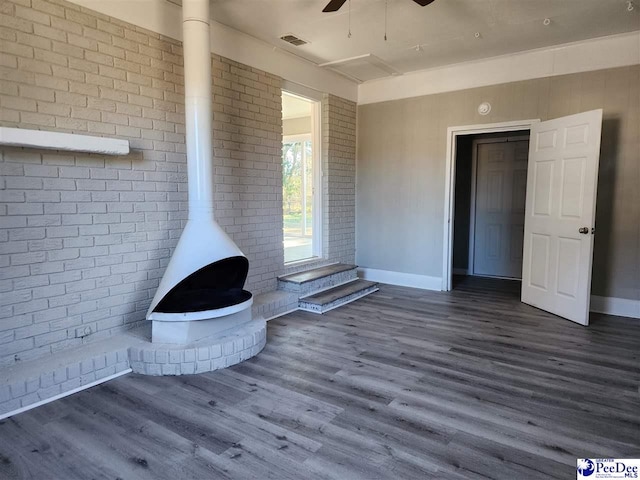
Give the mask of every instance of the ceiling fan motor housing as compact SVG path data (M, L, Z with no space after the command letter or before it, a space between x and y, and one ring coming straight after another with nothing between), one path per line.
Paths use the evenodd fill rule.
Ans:
M347 0L331 0L325 7L322 12L336 12L345 4ZM432 3L435 0L412 0L417 4L424 7Z

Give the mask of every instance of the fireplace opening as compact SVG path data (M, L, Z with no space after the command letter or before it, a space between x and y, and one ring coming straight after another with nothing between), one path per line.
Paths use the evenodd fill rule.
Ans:
M249 263L246 257L240 256L235 256L222 259L206 266L196 271L181 281L166 294L153 311L160 313L174 313L197 312L220 309L243 303L252 297L251 293L243 289L244 284L248 273Z

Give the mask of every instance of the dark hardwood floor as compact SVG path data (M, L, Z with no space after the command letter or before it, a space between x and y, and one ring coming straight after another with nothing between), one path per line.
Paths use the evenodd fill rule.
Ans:
M507 281L460 280L452 293L430 292L382 285L379 292L322 316L300 311L269 322L268 345L258 357L226 370L195 376L173 377L127 376L0 422L0 478L48 479L218 479L452 479L483 478L512 479L575 478L577 457L640 458L640 320L593 315L588 329L519 303L519 285Z

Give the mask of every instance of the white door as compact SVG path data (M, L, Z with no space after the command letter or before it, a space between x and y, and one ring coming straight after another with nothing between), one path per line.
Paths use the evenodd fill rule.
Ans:
M597 180L601 133L602 113L600 109L534 124L531 129L526 202L523 265L522 298L523 302L584 325L588 325L589 313L591 276Z
M502 139L498 141L480 141L474 142L476 154L476 184L472 274L479 275L521 279L522 261L528 146L528 140L513 140Z

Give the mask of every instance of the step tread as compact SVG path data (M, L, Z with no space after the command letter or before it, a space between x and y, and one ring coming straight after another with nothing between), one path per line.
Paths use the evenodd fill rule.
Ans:
M324 266L305 271L277 277L281 281L299 284L303 284L335 274L351 270L358 267L355 265L338 263L338 264Z
M330 289L300 298L300 302L303 302L316 305L325 305L352 294L368 289L377 285L377 282L373 282L359 279L348 283L334 287Z

